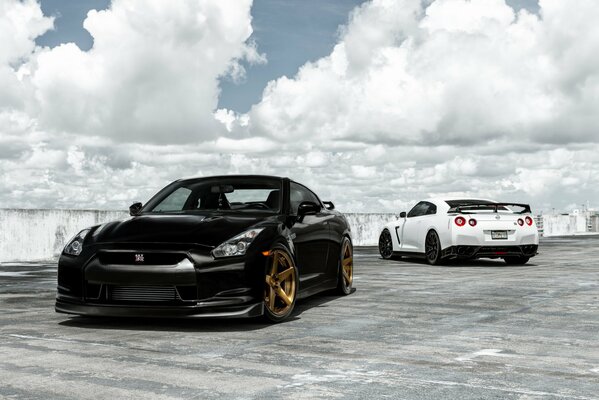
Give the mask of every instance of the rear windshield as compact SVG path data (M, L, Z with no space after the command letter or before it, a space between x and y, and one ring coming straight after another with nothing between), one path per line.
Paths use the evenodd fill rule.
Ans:
M474 213L495 212L496 209L498 212L523 213L528 212L528 208L524 206L516 204L508 204L497 206L495 202L484 200L465 199L463 200L446 200L446 202L450 207L447 213L460 212Z
M445 202L452 208L458 206L464 206L476 204L492 204L495 202L484 200L463 199L465 200L446 200Z

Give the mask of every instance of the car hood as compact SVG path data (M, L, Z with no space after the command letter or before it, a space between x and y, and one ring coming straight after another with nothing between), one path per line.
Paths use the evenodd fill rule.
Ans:
M101 226L92 235L96 243L188 243L214 247L265 220L264 216L195 215L142 215L110 223Z

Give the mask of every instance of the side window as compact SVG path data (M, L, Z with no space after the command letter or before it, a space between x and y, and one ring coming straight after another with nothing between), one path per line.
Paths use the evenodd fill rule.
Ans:
M290 212L293 214L297 214L299 204L305 201L309 201L320 205L321 204L316 195L306 188L294 182L290 182Z
M427 203L428 205L427 212L426 210L426 215L434 215L437 213L437 209L436 205L431 203Z
M172 193L153 209L154 212L163 212L178 211L182 211L191 192L191 190L184 187L180 187Z
M421 216L426 214L429 207L427 202L420 202L414 206L409 212L407 216L409 218L414 217Z

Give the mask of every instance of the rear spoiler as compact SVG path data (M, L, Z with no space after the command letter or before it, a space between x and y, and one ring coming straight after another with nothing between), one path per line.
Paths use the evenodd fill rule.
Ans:
M515 214L526 214L532 212L529 204L515 203L472 203L465 205L459 205L452 207L448 210L448 213L467 213L470 211L489 209L493 210L493 212L497 213L499 207L506 207L515 206L523 208L523 210L519 212L515 212Z

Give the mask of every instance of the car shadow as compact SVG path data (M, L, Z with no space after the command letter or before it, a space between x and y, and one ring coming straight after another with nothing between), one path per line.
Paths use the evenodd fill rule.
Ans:
M147 331L208 332L235 332L256 331L302 319L301 314L315 307L325 307L327 303L341 297L328 292L326 292L298 301L291 316L284 321L277 324L272 324L260 318L196 318L183 319L169 318L115 317L98 317L72 316L58 323L58 325L75 328L88 329ZM353 288L352 293L357 289Z
M322 293L299 301L296 305L293 313L290 320L296 319L300 319L299 316L304 312L317 307L327 307L327 303L336 300L341 299L346 296L341 296L335 293L331 290ZM355 286L351 291L350 295L356 292Z
M489 267L510 268L533 267L537 265L532 262L529 262L523 265L516 265L508 264L504 261L500 259L495 260L493 259L476 259L472 260L466 259L461 259L445 260L442 264L436 265L429 265L424 258L412 257L405 257L388 260L384 260L381 256L380 260L388 262L392 262L397 265L406 264L404 263L416 264L433 268L444 268L467 267Z

